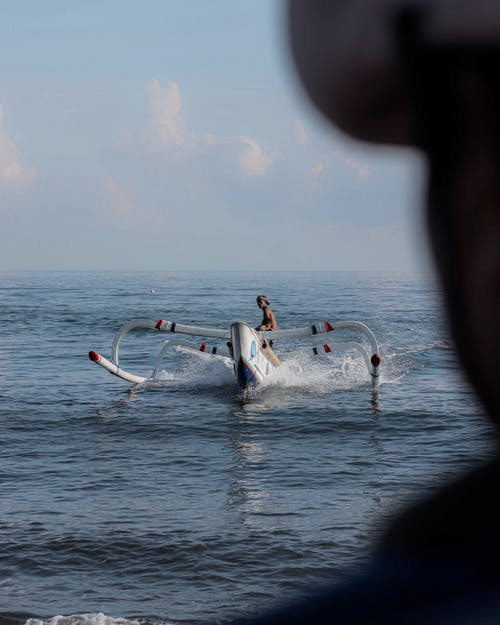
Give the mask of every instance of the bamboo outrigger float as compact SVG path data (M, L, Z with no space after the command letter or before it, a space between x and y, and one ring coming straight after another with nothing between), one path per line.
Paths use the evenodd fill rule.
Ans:
M373 333L365 324L355 321L340 321L333 324L327 321L293 329L259 332L243 322L234 322L228 330L180 324L166 320L135 319L123 325L114 336L110 360L93 350L89 352L89 358L112 374L134 384L139 384L159 378L163 359L168 350L177 346L198 352L200 351L214 357L227 359L232 364L238 385L243 389L260 385L281 365L281 361L272 348L274 341L286 341L308 337L315 340L328 333L343 329L358 331L369 345L370 351L361 343L353 341L324 343L310 346L313 354L330 353L338 347L354 349L362 355L370 374L372 387L375 388L379 385L381 360L376 339ZM119 366L119 350L122 338L133 329L147 329L164 333L188 335L223 340L224 346L209 346L204 340L201 344L178 338L170 338L164 341L158 354L150 377L141 376L127 371Z

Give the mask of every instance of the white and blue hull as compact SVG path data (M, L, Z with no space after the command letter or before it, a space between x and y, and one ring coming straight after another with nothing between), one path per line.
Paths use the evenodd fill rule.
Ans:
M235 371L239 387L244 389L251 387L255 387L262 383L269 374L279 365L279 361L269 347L264 347L263 342L258 333L247 324L242 322L236 322L231 325L231 340Z

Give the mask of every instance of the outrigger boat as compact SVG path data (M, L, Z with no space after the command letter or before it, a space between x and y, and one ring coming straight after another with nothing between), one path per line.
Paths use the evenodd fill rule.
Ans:
M236 322L231 325L229 330L186 325L166 320L135 319L123 325L114 336L110 360L93 350L89 352L89 358L112 374L134 384L159 379L163 358L168 350L177 346L197 352L201 351L213 357L226 359L233 367L238 386L243 389L259 386L281 365L281 361L273 350L273 341L286 341L309 337L315 340L327 333L342 330L356 331L362 334L370 347L370 353L363 344L353 341L332 344L325 342L310 347L313 354L330 353L336 348L350 348L360 353L367 366L373 389L379 384L381 359L376 338L372 332L365 324L355 321L340 321L333 324L326 321L298 328L273 331L256 331L244 322ZM224 340L225 344L221 346L209 346L205 340L201 344L177 338L170 338L164 341L158 354L150 378L130 373L119 366L119 350L122 338L133 329L148 329L163 333L187 335Z

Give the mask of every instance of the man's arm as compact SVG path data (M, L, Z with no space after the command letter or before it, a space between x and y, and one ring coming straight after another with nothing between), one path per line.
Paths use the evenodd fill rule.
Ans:
M272 331L278 330L278 324L277 324L275 316L272 310L268 310L268 315L271 321L271 323L265 325L269 326L265 329L270 330L274 330Z

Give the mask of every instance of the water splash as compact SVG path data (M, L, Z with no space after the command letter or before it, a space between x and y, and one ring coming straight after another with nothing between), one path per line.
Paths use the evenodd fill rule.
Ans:
M319 393L329 393L333 391L348 389L369 383L370 377L365 364L360 358L355 358L350 355L317 357L302 353L291 355L283 361L282 366L275 370L263 386L275 386L287 388L298 388Z
M299 351L281 355L283 358L282 365L270 374L259 388L291 388L320 393L331 393L332 391L349 389L370 384L370 375L362 358L348 353L335 355L315 356L304 351ZM232 361L228 359L216 359L202 353L193 352L179 348L180 352L184 352L181 359L178 358L173 366L178 366L176 370L162 370L155 381L147 383L162 386L235 386L235 380Z
M234 385L233 363L229 359L221 358L215 358L202 352L197 352L177 346L176 351L180 353L171 361L170 370L163 369L159 372L156 379L147 383L162 386L168 385L175 386L219 386Z

